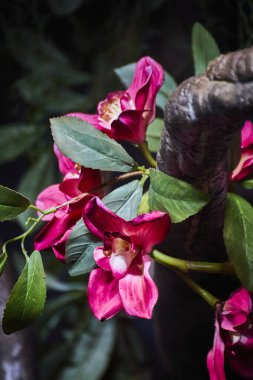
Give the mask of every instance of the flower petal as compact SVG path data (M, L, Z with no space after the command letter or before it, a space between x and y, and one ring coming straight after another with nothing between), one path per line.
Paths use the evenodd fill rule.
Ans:
M247 148L242 149L241 158L237 166L233 171L231 174L231 180L234 181L238 181L242 179L251 173L252 173L253 169L253 147L251 146Z
M207 360L207 365L210 377L211 380L226 380L226 378L224 368L224 355L225 345L220 335L219 321L217 320L218 316L218 309L216 313L215 330L215 334L214 338L213 349L208 353Z
M94 270L90 274L88 285L88 291L87 295L89 304L94 314L99 320L103 320L111 318L121 310L123 306L119 293L118 288L118 280L114 279L111 273L99 268Z
M149 256L146 255L137 257L135 262L133 262L127 273L125 277L119 280L119 291L125 311L129 314L138 317L150 319L152 316L152 312L158 298L158 290L154 282L150 276L149 271L151 260Z
M248 121L245 122L242 131L242 139L241 148L244 148L252 144L253 144L253 126L252 122L248 120Z
M53 207L58 206L63 203L67 201L69 198L61 191L60 190L59 184L55 184L48 187L43 190L38 196L35 202L36 207L37 207L43 210L46 210ZM66 207L59 210L57 212L57 217L61 217L61 216L65 215L67 208L68 207ZM43 217L43 221L48 221L52 219L55 215L53 213Z
M116 140L121 140L128 141L134 143L141 143L145 141L145 137L147 125L144 115L147 113L144 111L128 110L122 112L119 116L117 120L113 121L111 126L112 132L112 137Z
M54 144L54 151L56 156L58 160L59 169L62 174L65 175L70 172L74 172L73 173L77 172L75 167L75 163L69 158L64 155L58 148L56 144Z
M59 261L65 262L65 256L66 242L72 230L72 228L68 230L67 230L59 241L53 245L52 244L52 249L56 257Z
M104 255L104 252L103 247L96 247L94 250L94 259L97 265L103 269L109 271L111 271L111 269L109 261L109 257Z
M104 233L107 231L112 232L122 232L122 226L126 222L111 211L105 207L98 197L93 197L87 204L84 210L83 214L84 222L88 229L98 238L103 241L104 237Z
M64 177L64 179L60 185L59 188L62 192L66 194L69 198L73 198L81 194L81 192L78 187L80 182L79 175L75 174L74 176L71 172Z
M142 248L145 253L149 253L152 249L153 246L163 241L169 232L171 225L169 214L162 212L158 211L154 211L149 213L140 215L134 219L130 221L125 224L122 233L128 236L132 239L133 244L138 246Z
M103 190L101 189L97 191L94 192L93 191L97 188L102 184L102 175L100 170L98 170L87 168L82 167L79 182L78 189L83 193L92 191L94 195L95 194L97 194L101 196L103 195Z

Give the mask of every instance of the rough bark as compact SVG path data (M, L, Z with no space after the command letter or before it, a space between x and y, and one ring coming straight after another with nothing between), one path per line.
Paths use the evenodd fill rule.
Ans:
M210 195L211 201L200 213L173 227L172 233L162 248L178 257L194 260L223 261L227 258L222 235L224 218L224 212L230 167L231 147L245 120L253 117L253 48L251 48L220 56L209 65L205 74L193 77L183 82L168 100L165 110L165 128L163 132L160 150L157 157L158 167L163 172L189 182ZM206 354L212 345L214 313L212 308L185 286L171 271L156 265L156 279L159 289L159 301L156 310L156 320L164 362L168 372L168 379L174 380L193 379L209 379L206 368ZM224 300L230 292L239 285L235 279L226 276L201 274L193 277L203 286ZM228 374L228 379L239 379L238 375Z

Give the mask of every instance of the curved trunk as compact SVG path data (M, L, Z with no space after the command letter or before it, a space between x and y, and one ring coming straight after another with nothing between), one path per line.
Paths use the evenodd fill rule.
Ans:
M205 74L191 78L182 83L169 99L165 109L165 128L163 132L160 150L157 157L158 169L168 174L189 182L210 195L211 201L200 213L174 226L168 240L163 245L163 250L180 258L205 261L226 261L226 253L222 235L226 194L228 190L229 176L231 164L231 151L236 139L240 150L240 131L245 120L253 117L253 55L253 48L221 56L210 64ZM159 290L159 299L155 317L163 359L168 372L168 379L174 380L207 379L206 358L207 353L212 346L213 336L214 310L181 282L174 273L157 264L155 275ZM195 274L194 279L219 298L224 299L238 286L236 279L221 275ZM232 379L234 375L230 374L228 379Z

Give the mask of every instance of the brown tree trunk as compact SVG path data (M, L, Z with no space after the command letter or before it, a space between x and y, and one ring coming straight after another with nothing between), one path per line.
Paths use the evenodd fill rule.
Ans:
M210 64L205 74L191 78L181 84L168 101L165 110L165 128L162 138L161 147L157 157L158 169L168 174L189 182L210 195L211 201L201 212L179 224L173 225L172 232L162 249L170 254L184 259L210 261L223 261L227 259L223 238L224 211L229 179L231 150L234 141L238 136L245 120L253 117L253 48L221 56ZM206 356L212 345L213 336L214 310L181 282L173 272L156 264L156 279L159 289L159 300L155 315L162 355L170 380L204 380L209 378L206 367ZM239 285L236 279L222 275L194 274L194 279L219 298L224 299ZM228 374L228 379L239 379L238 375Z

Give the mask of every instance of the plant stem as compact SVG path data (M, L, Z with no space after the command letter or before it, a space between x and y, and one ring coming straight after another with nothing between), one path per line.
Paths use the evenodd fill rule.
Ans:
M175 270L174 268L174 270L177 274L187 285L207 302L211 307L215 308L218 303L221 301L209 292L203 288L194 281L187 275L178 270Z
M156 168L157 164L155 159L153 157L150 151L149 151L147 142L145 142L138 145L138 146L140 150L144 156L151 167Z
M156 261L166 266L176 268L183 272L187 273L187 272L191 271L209 273L218 273L229 274L233 275L235 273L232 264L229 262L218 263L206 262L190 261L184 260L169 256L157 250L153 250L151 254L152 258Z

